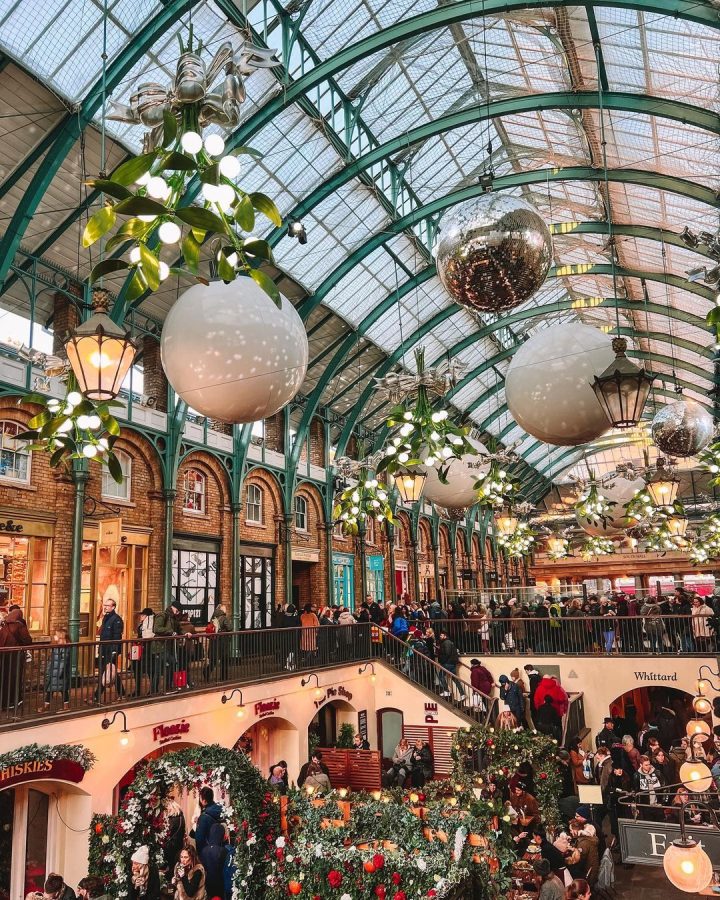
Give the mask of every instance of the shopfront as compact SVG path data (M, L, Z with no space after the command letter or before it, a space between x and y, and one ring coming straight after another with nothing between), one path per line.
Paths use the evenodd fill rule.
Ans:
M220 557L220 543L212 540L180 539L176 538L173 543L172 589L174 598L180 602L193 625L204 626L211 620L218 600Z
M350 554L333 553L333 603L354 609L354 556Z
M409 567L406 562L396 561L395 568L395 577L396 595L399 602L403 598L405 594L409 594Z
M275 547L261 544L241 544L239 548L240 556L240 620L243 628L263 628L272 626L275 567Z
M418 566L420 584L419 589L420 599L425 602L429 602L435 598L434 567L432 563L425 562L421 562Z
M373 600L383 605L385 601L384 570L384 557L381 555L369 555L366 559L367 589Z
M54 534L54 521L37 518L17 518L9 509L0 509L0 612L6 612L9 605L16 603L22 608L30 633L34 635L47 634L49 590L51 573L52 541Z
M81 602L80 615L80 637L95 639L97 624L102 615L102 604L105 599L115 600L117 613L123 618L126 638L133 635L138 613L147 606L148 558L151 529L123 525L118 518L116 527L111 528L100 522L86 522L83 531Z
M34 761L0 769L0 900L17 900L36 890L42 894L46 876L52 872L63 872L70 883L85 874L79 870L87 864L81 863L73 867L75 829L86 830L89 825L91 798L76 786L86 773L76 763L59 761Z

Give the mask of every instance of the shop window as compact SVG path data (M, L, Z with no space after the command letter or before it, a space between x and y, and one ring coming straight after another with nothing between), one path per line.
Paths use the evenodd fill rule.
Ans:
M194 625L205 625L212 619L217 601L219 553L201 550L173 549L173 597L178 600Z
M242 621L244 628L258 628L269 627L272 621L273 603L273 558L242 554L240 559L241 565L240 579L241 595Z
M2 534L0 538L0 608L6 609L11 603L16 603L23 609L30 633L44 633L46 629L50 553L49 548L50 543L49 539L37 537L13 537Z
M206 476L199 469L189 468L183 477L183 509L190 512L205 513L206 490L207 482Z
M30 467L30 454L25 448L25 444L16 440L16 436L25 429L13 421L2 420L0 424L0 477L11 480L25 483L29 483Z
M131 471L132 459L128 454L121 450L116 450L115 455L120 465L122 472L122 482L116 482L109 472L106 467L103 467L102 474L102 496L108 498L125 500L129 501L131 497Z
M371 518L367 518L365 525L365 539L366 543L375 544L375 520Z
M115 600L118 613L123 620L126 635L133 634L137 615L147 604L147 582L148 550L146 546L127 543L109 546L99 545L96 541L85 540L83 544L82 561L80 632L82 637L95 637L98 622L102 614L102 601L106 596Z
M294 499L294 504L295 526L298 531L307 532L308 528L308 506L307 499L300 495L296 495Z
M262 488L255 484L251 483L247 485L246 504L246 522L254 524L263 524L263 492Z

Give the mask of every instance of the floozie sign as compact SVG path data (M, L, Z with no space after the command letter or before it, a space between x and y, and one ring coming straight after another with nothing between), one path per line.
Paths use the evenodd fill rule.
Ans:
M175 723L158 725L153 728L153 739L157 744L163 745L175 741L181 740L182 736L187 735L190 730L190 723L183 720L181 722Z
M274 715L280 708L280 702L276 699L268 701L259 701L254 704L254 710L256 718L263 718Z

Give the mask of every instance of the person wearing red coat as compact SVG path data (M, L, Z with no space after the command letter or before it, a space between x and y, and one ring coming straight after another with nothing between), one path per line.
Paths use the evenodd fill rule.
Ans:
M554 676L544 675L541 680L536 690L534 698L534 704L536 709L540 709L543 705L545 696L551 696L553 706L561 717L566 714L569 706L568 694L557 681Z

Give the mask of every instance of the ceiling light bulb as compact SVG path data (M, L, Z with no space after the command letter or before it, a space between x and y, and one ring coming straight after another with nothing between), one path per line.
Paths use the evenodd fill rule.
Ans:
M158 231L158 235L161 242L165 244L174 244L179 241L182 233L180 228L175 222L162 222Z
M237 157L229 155L222 158L219 163L219 170L222 175L231 179L236 177L239 175L241 166Z
M201 136L197 132L189 131L182 135L181 140L181 146L186 153L196 154L201 150L203 142Z
M164 179L159 176L152 176L148 182L147 187L148 194L155 199L162 200L166 199L170 194L171 190Z
M225 148L225 143L222 137L217 134L210 134L204 141L204 146L207 153L212 156L220 156L223 152Z

